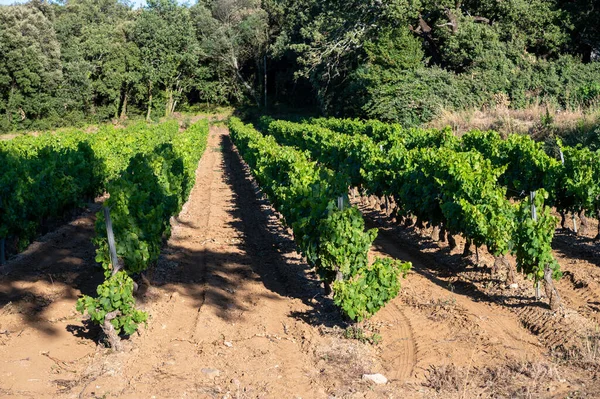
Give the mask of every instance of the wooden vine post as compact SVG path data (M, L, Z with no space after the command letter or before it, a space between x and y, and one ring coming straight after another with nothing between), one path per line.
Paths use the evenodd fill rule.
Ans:
M536 192L532 191L531 193L530 191L531 206L531 210L532 218L536 223L537 221L537 212L534 200L535 200ZM540 285L540 281L537 281L535 289L535 292L536 300L540 300L541 296L540 289L541 289Z
M110 215L110 209L104 205L103 210L105 219L109 249L110 259L111 257L112 270L111 275L115 275L120 269L117 256L116 247L113 229L112 227L112 223Z
M105 219L109 249L112 267L111 276L114 276L121 268L118 260L114 235L110 213L110 209L104 205L103 210ZM120 311L117 310L106 314L103 325L101 327L107 338L111 347L116 351L123 351L121 340L111 322L115 318L121 315Z
M343 210L344 208L344 198L343 196L339 196L337 199L337 206L339 210Z
M328 281L324 281L324 292L327 296L332 294L332 285ZM342 211L344 208L344 196L338 196L337 199L337 206L338 210ZM338 266L335 267L336 271L335 281L343 281L343 275L340 270Z
M556 310L560 303L560 297L554 285L552 278L552 271L549 265L547 263L544 267L544 276L543 276L545 292L552 310ZM531 203L531 207L532 219L537 223L537 211L535 205L534 200L536 196L536 192L530 192ZM540 289L541 291L541 281L538 280L536 286L536 300L540 300L541 296Z
M344 210L344 198L343 196L339 196L337 199L337 205L339 210L342 211ZM336 273L335 281L343 281L344 277L342 273L339 269L339 267L336 267L337 270Z

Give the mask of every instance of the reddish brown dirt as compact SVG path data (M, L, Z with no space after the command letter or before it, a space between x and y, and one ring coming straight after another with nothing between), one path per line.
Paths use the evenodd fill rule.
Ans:
M403 281L403 292L362 328L383 336L378 345L343 338L345 324L309 268L296 253L292 237L254 184L231 143L226 129L212 126L208 146L197 171L197 183L181 214L172 220L172 234L157 265L147 273L152 285L142 287L137 306L149 312L149 323L127 341L121 354L97 344L100 332L73 309L79 294L92 294L102 277L94 262L94 248L90 245L94 219L92 211L48 235L9 263L0 282L0 396L10 398L312 398L561 397L574 393L583 396L594 391L593 376L549 356L549 346L566 332L579 331L592 322L598 283L587 277L596 265L588 264L582 277L575 270L558 288L581 295L564 294L568 317L554 315L531 301L525 285L514 294L501 287L503 281L493 278L481 268L465 268L460 258L422 236L397 230L384 224L371 256L390 256L413 262L413 269ZM360 379L363 373L383 373L391 382L378 387ZM380 212L363 207L373 224L382 220ZM542 322L551 326L542 332Z
M430 238L430 229L403 228L398 226L380 210L379 205L369 201L356 202L368 219L381 230L375 248L400 259L413 260L413 273L436 283L437 291L423 285L413 292L407 280L400 295L408 305L422 309L429 307L435 321L449 309L458 310L464 317L458 330L447 335L451 342L448 365L460 366L467 359L470 367L510 364L521 355L521 362L533 362L544 359L566 368L560 371L566 375L556 384L549 383L553 397L562 391L564 395L580 395L584 397L596 397L600 349L598 342L598 325L600 306L600 264L594 255L598 253L598 244L592 240L596 227L577 237L568 232L559 231L554 241L555 255L566 275L557 285L563 301L560 311L552 312L543 297L537 302L533 283L518 275L518 288L512 289L505 285L505 276L491 276L493 259L484 248L479 250L479 264L474 256L462 258L464 241L458 238L459 246L452 252L445 243L435 242ZM438 360L428 359L423 363L431 367L445 356L444 345L426 349ZM434 326L422 325L412 329L428 332L433 328L444 336L444 330L437 322ZM530 344L539 347L539 355L531 356ZM452 356L452 350L462 351L463 356ZM428 340L415 334L416 343ZM492 350L479 346L491 343ZM409 315L408 319L414 324L415 317ZM472 359L463 355L470 351ZM475 345L469 346L469 336ZM475 394L475 390L462 391ZM564 362L567 353L570 361ZM418 358L423 355L417 350Z

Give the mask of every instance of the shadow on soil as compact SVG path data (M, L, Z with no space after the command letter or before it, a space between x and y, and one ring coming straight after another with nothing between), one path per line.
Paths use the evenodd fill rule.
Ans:
M413 227L403 228L392 224L379 212L365 208L361 211L369 219L369 224L376 225L380 228L378 236L374 243L375 247L392 256L399 259L412 262L413 266L412 271L421 275L437 285L451 292L468 297L475 301L498 304L510 308L538 307L544 309L550 309L548 304L521 295L499 294L492 294L482 291L476 283L483 284L490 281L500 283L499 279L491 275L491 270L487 267L474 264L457 253L451 253L448 247L441 248L432 241L418 234ZM477 272L472 281L450 279L469 268ZM437 250L433 253L426 253L421 251L426 248Z
M217 314L228 321L238 318L246 311L247 304L256 302L256 298L237 293L239 281L250 280L259 281L276 296L298 298L311 309L306 312L291 315L313 324L330 326L344 323L331 298L325 297L319 280L304 262L295 257L288 259L284 255L295 252L295 243L283 228L251 178L228 136L224 136L219 150L223 152L226 181L234 193L233 203L228 208L230 225L242 234L235 244L241 251L212 252L208 251L192 252L175 244L165 246L158 265L147 272L153 285L174 284L195 299L200 309L208 295L219 308ZM10 262L0 278L0 317L8 312L20 314L27 326L55 336L60 327L47 321L46 310L57 298L75 301L80 294L96 296L96 287L103 282L103 273L94 260L95 250L90 240L94 235L94 217L91 222L64 226L55 232L57 236L46 239L43 245ZM84 322L84 326L69 324L66 329L78 338L96 339L99 331ZM138 298L141 303L153 301L152 295L146 295L143 281ZM34 286L40 280L47 280L51 286ZM188 227L198 227L191 223L187 223Z
M176 236L162 252L162 258L157 268L150 272L152 283L158 286L172 284L182 288L187 296L194 298L196 307L201 308L207 299L217 307L217 315L227 321L237 321L248 309L248 304L257 303L256 293L244 293L243 282L251 280L261 282L272 294L272 298L284 297L298 298L311 309L307 312L295 313L290 316L300 318L311 324L331 326L344 324L340 314L330 298L323 295L323 290L317 276L306 263L294 256L286 259L286 254L294 254L296 247L290 235L282 226L277 216L263 196L234 147L228 135L224 135L218 149L222 151L225 182L233 192L232 203L223 205L229 215L226 222L241 235L235 239L219 237L203 237L206 242L212 240L214 244L223 244L223 252L207 251L194 252L177 245ZM196 229L196 224L176 219L178 223ZM237 249L229 252L226 246L233 246Z
M556 233L552 244L553 248L565 256L574 259L581 259L600 267L600 241L584 236L576 236L571 230L559 229Z
M49 237L42 237L37 248L31 248L6 264L0 276L0 317L16 313L20 315L27 326L41 331L49 335L58 334L57 326L48 321L45 312L54 301L67 299L76 300L80 294L95 295L97 286L103 282L103 273L94 260L95 251L91 241L94 232L92 223L72 224L63 226Z
M229 136L223 136L222 145L227 181L234 191L235 205L230 212L232 217L232 226L244 233L245 249L251 259L253 269L261 278L266 288L283 296L301 299L310 308L309 312L292 314L310 324L330 326L345 324L337 308L330 297L325 297L318 277L302 259L291 263L283 254L296 252L296 246L291 236L278 220L273 210L263 196L258 187L251 178L250 174L233 145Z

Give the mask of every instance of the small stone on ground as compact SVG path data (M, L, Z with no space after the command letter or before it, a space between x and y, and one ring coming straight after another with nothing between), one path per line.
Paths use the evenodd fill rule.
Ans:
M215 378L220 376L220 371L216 369L208 368L204 368L200 371L208 377L211 378Z
M386 384L388 381L386 377L381 374L377 373L378 374L363 374L362 379L365 380L371 381L377 384Z

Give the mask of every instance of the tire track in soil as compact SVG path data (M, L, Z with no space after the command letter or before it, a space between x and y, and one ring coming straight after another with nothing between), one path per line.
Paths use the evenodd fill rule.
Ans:
M385 307L375 318L393 326L381 330L384 340L390 335L394 337L383 352L383 360L391 377L403 381L413 377L421 379L432 364L439 364L446 356L452 364L492 364L512 358L521 360L530 357L540 357L542 353L538 338L516 320L510 310L484 299L486 295L467 285L439 275L436 259L429 253L423 253L413 244L403 243L394 233L380 227L380 232L374 244L373 255L390 257L411 262L414 268L402 283L401 295ZM450 302L448 314L438 320L433 310L439 306L428 302L435 301ZM376 227L368 207L358 205L365 216L368 227ZM461 350L445 348L450 342L466 353L460 354ZM402 304L402 297L407 303Z
M577 277L578 272L573 272L566 269L563 274L563 278L558 282L557 287L559 293L564 292L569 292L573 295L565 296L564 300L568 302L569 306L574 308L580 313L593 320L597 323L600 323L600 299L599 290L596 283L585 279Z
M384 365L386 376L390 381L397 381L401 383L410 378L417 363L418 349L414 337L413 329L410 321L404 314L402 310L396 303L392 302L378 313L378 319L386 322L386 324L381 330L382 336L387 337L394 336L390 343L386 337L381 354L382 364Z
M563 230L557 230L554 237L552 244L555 256L572 260L577 260L591 264L600 267L600 243L593 240L593 237L581 235L577 236L571 233L566 232Z

